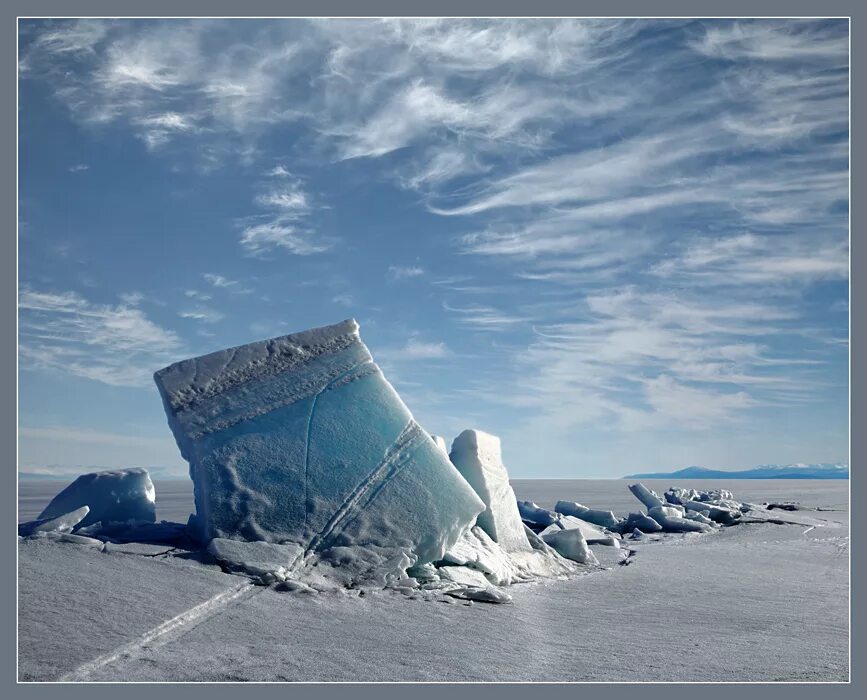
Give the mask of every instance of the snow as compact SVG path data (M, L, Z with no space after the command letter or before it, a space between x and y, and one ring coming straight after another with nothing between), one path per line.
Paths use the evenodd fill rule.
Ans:
M299 544L304 550L303 564L308 567L318 562L345 570L339 575L355 579L401 577L408 566L438 560L486 507L442 451L416 422L360 340L357 322L349 321L226 350L179 362L155 373L170 425L183 456L190 464L196 510L193 526L203 543L214 538Z
M88 515L79 523L78 527L86 527L97 522L101 523L136 521L151 523L155 521L155 489L147 470L142 468L120 469L83 474L55 496L39 516L40 519L57 517L86 505L90 508Z
M449 606L441 593L402 587L351 595L353 591L317 591L306 583L290 580L237 595L238 577L227 575L195 551L173 550L160 555L113 555L46 537L19 539L19 680L58 680L76 669L86 681L697 681L846 681L848 677L848 539L845 483L748 484L756 490L743 494L758 503L774 494L801 499L806 510L794 513L760 510L710 537L660 535L629 542L632 564L561 580L509 587L513 606L465 605L489 595L478 585L466 594L453 589ZM561 481L516 485L518 496L549 504L570 493ZM204 615L151 644L148 631L188 617L189 610L214 610L209 600L235 601L215 614ZM598 483L599 500L626 514L631 497L620 482ZM671 620L683 620L685 610L714 636L677 632ZM606 566L624 553L602 548ZM809 502L835 510L806 513ZM413 567L413 576L434 570L431 565ZM94 658L111 654L111 663L93 665ZM576 495L586 492L584 482L571 482ZM818 527L772 525L778 520ZM647 639L666 639L664 644L647 644Z
M68 533L72 531L74 527L87 517L90 509L85 505L73 511L51 517L47 517L24 523L18 525L18 535L22 537L41 535L51 533Z
M485 510L477 516L477 524L497 543L507 552L531 551L523 527L514 492L509 482L508 474L502 460L500 438L478 430L467 429L463 431L453 442L450 457L451 461L485 504Z

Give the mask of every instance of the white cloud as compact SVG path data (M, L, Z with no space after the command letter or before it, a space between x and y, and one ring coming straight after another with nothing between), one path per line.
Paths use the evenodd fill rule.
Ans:
M176 333L154 324L140 309L124 305L115 306L90 302L74 292L54 293L24 289L19 292L20 335L19 354L22 367L64 372L117 386L150 386L153 371L174 360L183 347Z
M239 284L237 280L232 280L218 274L210 273L203 273L203 278L214 287L219 288L228 288L236 286ZM193 294L188 294L191 296L196 296Z
M261 255L275 249L281 249L296 255L310 255L326 251L331 247L328 243L321 241L315 241L311 232L294 224L289 220L277 219L264 223L247 226L242 230L241 245L252 255Z
M124 293L120 294L120 298L123 303L130 306L136 306L141 303L144 299L144 295L139 292L132 292L130 293Z
M256 197L256 203L264 207L278 209L284 217L298 217L306 215L311 210L307 195L298 182L279 187L270 188Z
M701 239L691 242L679 256L669 257L656 264L651 270L654 274L667 277L680 276L705 286L734 285L763 285L789 283L801 286L819 280L848 280L849 253L846 237L804 234L784 234L772 236L759 236L748 232L724 238Z
M89 165L82 163L73 165L68 168L69 172L73 173L86 171L89 170Z
M782 61L795 59L828 60L837 65L846 65L845 59L848 49L848 38L817 27L816 23L794 20L783 23L773 22L738 22L725 26L714 26L706 29L700 38L690 43L691 47L704 56L732 60L750 59L765 61Z
M271 177L282 178L291 177L291 172L285 168L282 164L279 164L273 168L265 173L267 177Z
M211 295L203 293L197 290L185 290L184 295L190 298L196 299L202 301L208 301L212 299Z
M47 29L39 33L35 41L37 47L51 54L64 54L93 53L94 47L105 38L109 30L109 23L102 21L78 20L73 22L53 23L49 24Z
M495 332L502 331L527 320L525 317L509 314L489 305L481 304L471 304L457 307L443 302L443 309L454 314L457 322L470 330L489 332Z
M185 310L178 312L178 316L182 318L199 321L206 323L216 323L224 319L224 315L223 314L215 310L204 307L198 307L194 309Z
M251 256L262 256L274 250L282 250L297 255L311 255L327 251L332 245L331 241L317 235L306 222L311 215L312 207L308 193L304 190L301 180L295 177L288 181L281 182L279 186L269 185L254 200L259 206L270 211L266 214L251 217L244 223L240 243Z
M419 266L389 266L388 271L393 280L400 280L418 277L424 275L424 269Z
M439 359L448 357L453 354L444 342L425 342L414 339L409 339L403 349L404 356L409 359Z
M376 354L390 361L404 361L445 359L453 356L454 354L444 342L428 342L415 338L409 338L403 347L391 349L384 349Z

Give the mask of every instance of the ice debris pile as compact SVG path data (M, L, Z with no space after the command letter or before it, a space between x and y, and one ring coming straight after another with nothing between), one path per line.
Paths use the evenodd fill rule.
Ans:
M19 536L75 534L80 537L109 536L127 541L171 539L179 534L178 524L166 523L156 523L155 502L155 489L147 470L142 468L133 468L83 474L55 496L38 517L36 521L19 525Z
M721 526L737 524L745 513L758 512L762 508L752 504L735 501L731 492L724 490L701 491L694 489L671 488L661 497L641 483L629 484L629 489L646 508L647 512L630 512L626 518L619 518L611 511L593 509L575 502L558 501L552 512L532 502L522 501L518 503L519 511L526 525L552 546L570 532L578 530L588 544L601 544L618 547L624 535L630 534L635 540L647 534L663 532L671 533L710 532Z
M703 532L734 523L750 506L733 501L731 493L670 489L663 499L639 483L629 487L648 509L619 519L613 512L559 500L553 512L515 497L502 458L499 438L478 430L465 430L454 440L450 453L444 439L424 432L384 376L360 338L355 320L237 347L173 364L154 374L170 426L194 482L195 511L187 524L155 522L155 491L146 469L133 469L85 474L55 497L36 522L19 525L19 535L88 543L167 543L205 549L225 570L296 591L379 586L437 591L468 600L508 602L509 594L497 587L542 578L561 578L600 564L591 545L621 549L624 533Z

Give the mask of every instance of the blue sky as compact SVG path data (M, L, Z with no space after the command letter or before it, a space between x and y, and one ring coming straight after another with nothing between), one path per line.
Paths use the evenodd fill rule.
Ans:
M176 20L74 21L28 20L19 24L19 239L20 471L65 474L92 467L145 466L185 474L150 375L168 363L214 350L355 317L374 356L422 425L449 440L467 426L501 435L507 467L514 477L604 477L691 465L733 469L768 463L847 461L848 427L848 29L846 21L562 21Z

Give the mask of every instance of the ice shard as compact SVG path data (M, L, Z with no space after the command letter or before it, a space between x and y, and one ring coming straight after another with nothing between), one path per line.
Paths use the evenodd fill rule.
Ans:
M515 495L509 481L508 474L502 460L500 438L478 430L469 429L462 432L453 442L450 459L485 504L485 510L477 516L477 524L498 544L507 552L528 551L532 550L525 534Z
M439 560L486 507L426 431L421 430L360 339L356 321L348 320L338 324L224 350L171 365L155 374L170 426L193 478L196 512L191 525L204 543L214 538L299 544L303 549L302 563L320 561L350 569L402 572L408 566Z
M85 505L73 511L24 523L18 524L18 535L22 537L39 535L49 533L70 533L74 527L80 523L88 514L89 508Z

